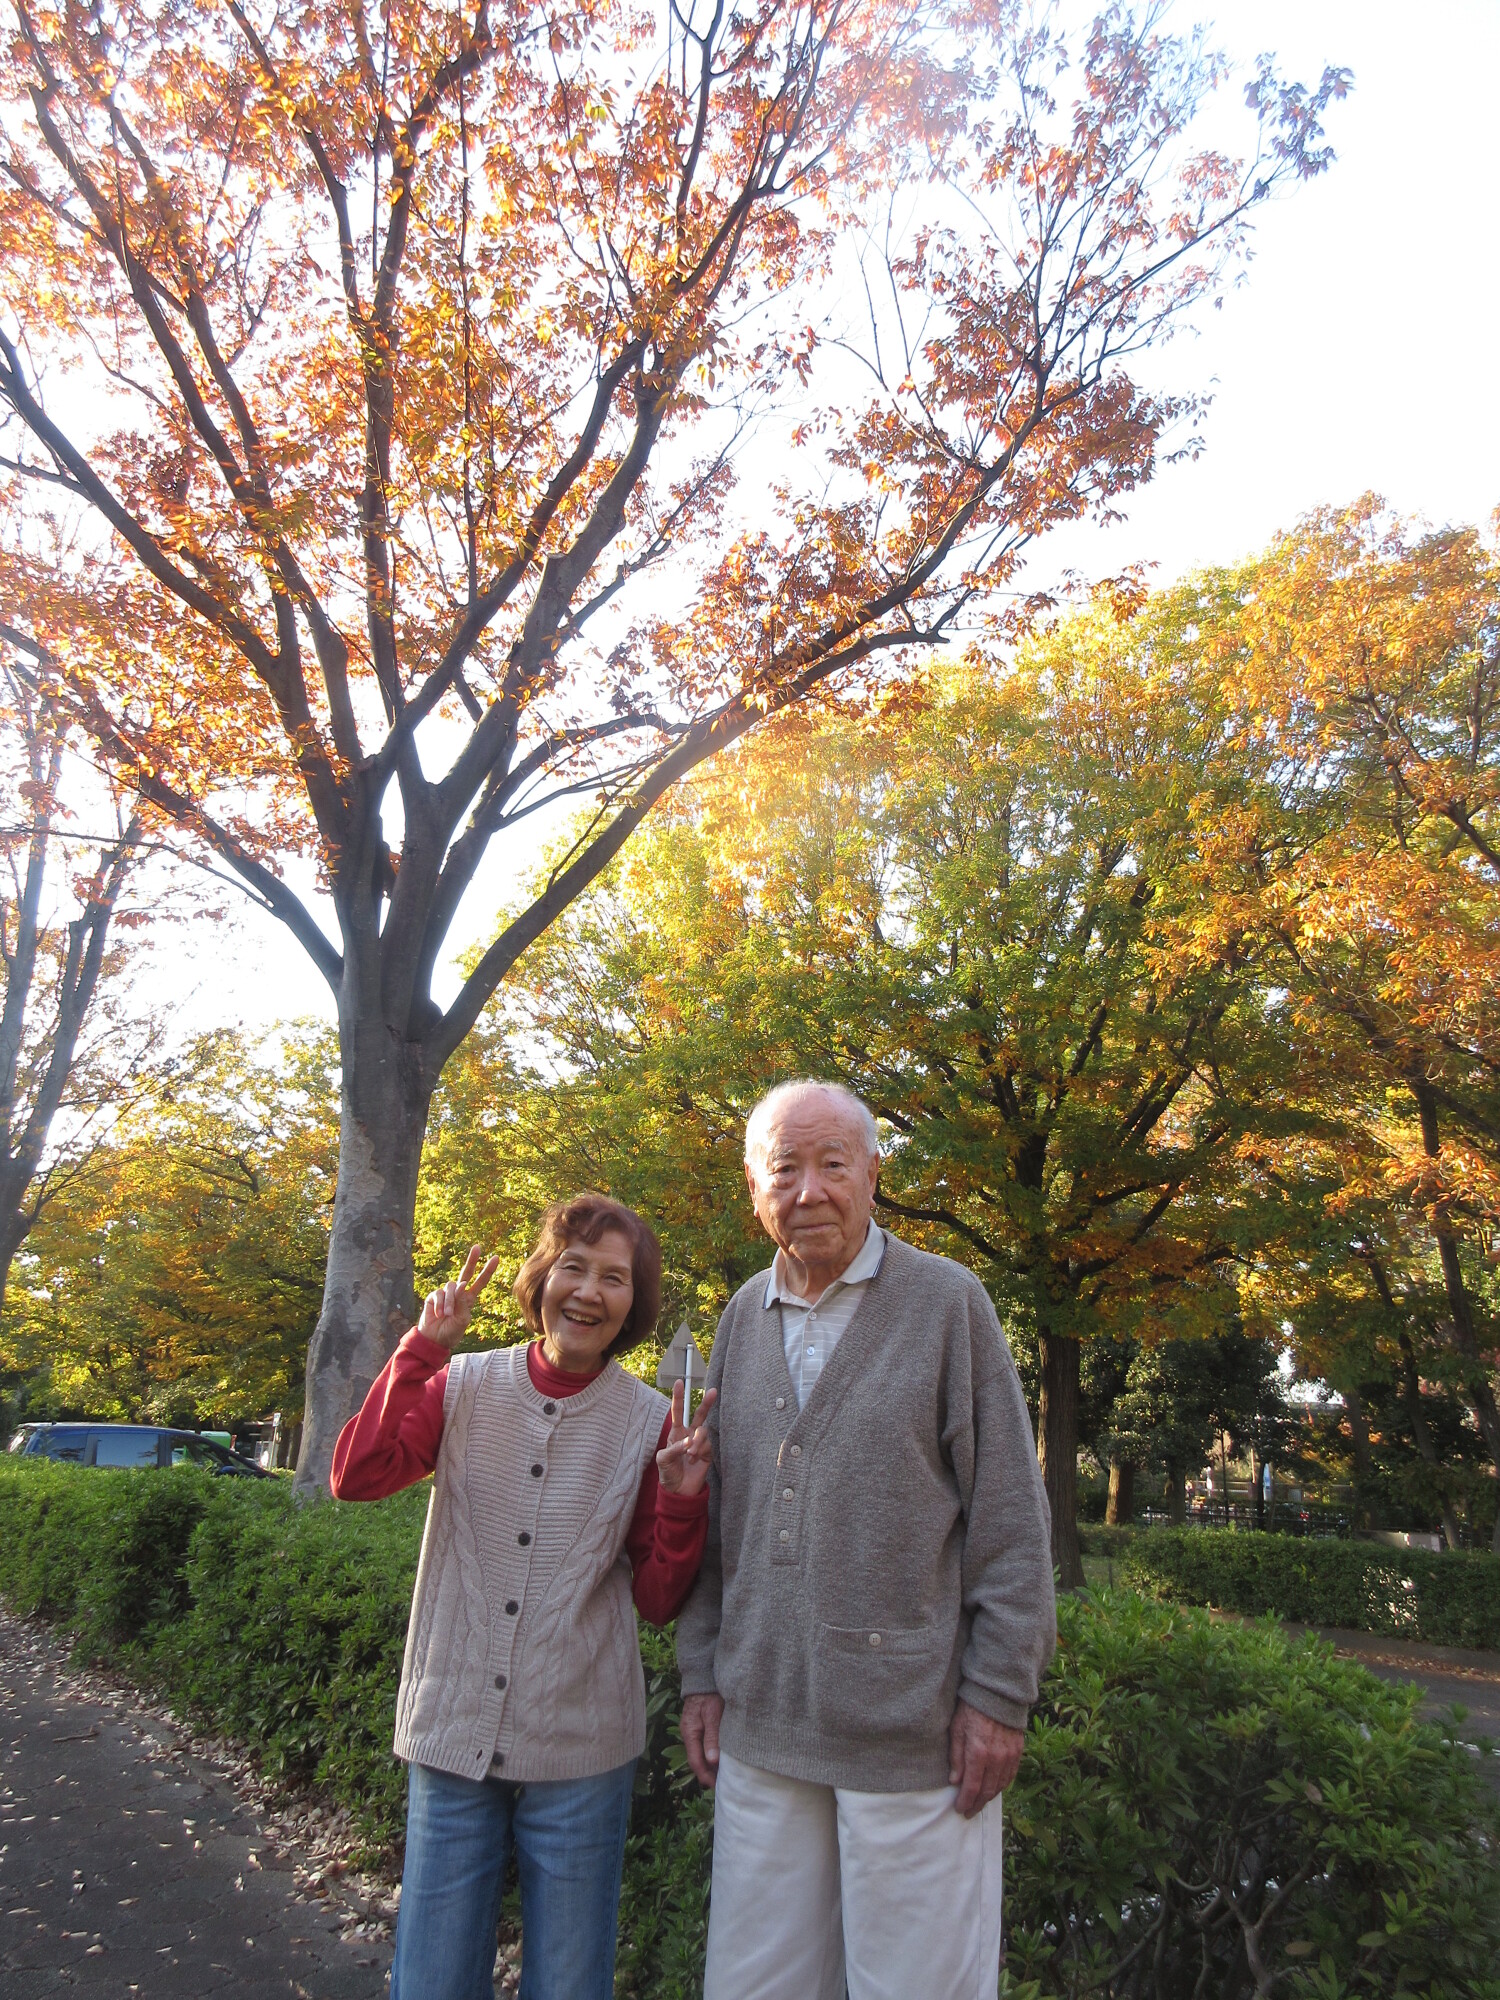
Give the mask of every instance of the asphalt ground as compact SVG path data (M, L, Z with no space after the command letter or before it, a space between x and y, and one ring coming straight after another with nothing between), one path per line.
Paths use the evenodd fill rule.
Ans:
M1456 1707L1465 1711L1456 1731L1462 1741L1494 1746L1483 1758L1484 1773L1500 1788L1500 1653L1433 1646L1417 1641L1403 1641L1341 1628L1305 1628L1288 1626L1289 1631L1313 1629L1342 1655L1356 1660L1385 1681L1415 1683L1422 1689L1421 1712L1425 1717L1446 1719L1446 1711Z
M33 2000L63 1992L130 2000L195 2000L230 1991L243 2000L384 2000L389 1945L375 1936L343 1940L352 1913L299 1894L290 1863L274 1850L257 1818L228 1783L182 1748L156 1719L67 1672L57 1641L0 1610L0 1989L7 2000Z

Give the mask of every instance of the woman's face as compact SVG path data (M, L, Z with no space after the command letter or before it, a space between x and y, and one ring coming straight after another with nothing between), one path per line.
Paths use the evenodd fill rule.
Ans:
M605 1351L620 1333L633 1303L633 1255L631 1241L619 1230L608 1230L593 1244L571 1241L553 1264L543 1285L540 1306L545 1351L550 1362L570 1372L592 1372L600 1366Z

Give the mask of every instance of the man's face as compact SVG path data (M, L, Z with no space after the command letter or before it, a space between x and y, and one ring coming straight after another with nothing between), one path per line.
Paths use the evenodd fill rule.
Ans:
M809 1089L779 1106L766 1130L764 1151L745 1167L757 1218L778 1247L804 1265L835 1275L855 1258L866 1236L880 1163L877 1155L869 1155L859 1125L837 1098Z

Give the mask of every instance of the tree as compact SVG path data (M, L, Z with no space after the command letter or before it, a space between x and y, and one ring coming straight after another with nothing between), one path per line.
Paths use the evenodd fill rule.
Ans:
M248 1055L229 1032L196 1042L130 1113L44 1216L24 1252L0 1362L34 1412L73 1412L108 1418L224 1423L263 1416L275 1407L294 1419L300 1412L306 1349L318 1311L336 1171L336 1053L327 1034L290 1031L277 1046Z
M1339 1204L1378 1218L1355 1232L1363 1281L1392 1325L1403 1319L1381 1249L1381 1216L1394 1208L1435 1252L1445 1310L1425 1322L1449 1350L1453 1372L1500 1474L1500 1413L1491 1376L1497 1335L1485 1310L1483 1273L1500 1227L1500 1038L1492 1000L1500 975L1500 573L1493 551L1471 530L1419 533L1391 519L1368 497L1350 509L1311 516L1258 564L1221 636L1247 705L1280 740L1304 820L1318 831L1265 854L1261 891L1267 930L1283 951L1295 1003L1316 1026L1324 1072L1362 1081L1364 1110L1341 1157ZM1415 1401L1411 1422L1420 1441L1424 1423ZM1402 1369L1415 1382L1415 1351Z
M1063 1580L1077 1581L1076 1458L1083 1431L1080 1348L1215 1330L1225 1315L1222 1273L1279 1228L1278 1202L1242 1164L1249 1137L1284 1131L1301 1117L1290 1049L1266 1010L1257 961L1228 895L1204 896L1240 863L1220 853L1219 827L1243 828L1256 803L1256 773L1229 729L1216 672L1194 673L1180 635L1203 615L1199 592L1188 587L1122 624L1110 606L1064 623L1000 674L974 663L933 670L923 693L882 718L783 731L725 761L525 962L514 1017L549 1046L578 1123L622 1163L654 1158L668 1237L683 1206L742 1217L738 1154L745 1110L760 1088L792 1072L837 1074L865 1097L889 1130L877 1212L914 1240L967 1261L989 1286L1025 1365L1036 1354L1040 1439Z
M1320 119L1346 78L1284 87L1263 63L1247 90L1258 139L1249 165L1186 149L1184 133L1224 67L1197 39L1164 36L1156 11L1107 10L1074 46L1019 3L975 10L960 0L768 0L647 12L598 0L558 13L524 0L477 0L472 11L317 0L290 13L242 0L211 16L181 0L98 13L15 0L4 52L0 249L12 319L0 332L0 397L12 417L8 499L84 511L98 545L71 568L15 558L0 581L0 623L68 693L100 754L184 843L224 862L302 942L336 994L342 1053L341 1163L323 1308L310 1353L303 1485L325 1479L336 1432L412 1312L411 1228L423 1131L435 1083L504 975L679 777L765 716L995 609L1028 540L1144 479L1183 404L1133 381L1131 359L1216 286L1256 203L1327 163ZM431 987L446 937L490 843L551 795L597 801L574 850L491 940L446 1008ZM780 409L795 424L752 505L736 509L731 468L741 435ZM308 863L327 900L293 889L291 863ZM813 328L814 298L859 302Z
M115 825L103 839L92 840L72 834L63 793L69 729L50 694L38 691L6 660L0 665L0 993L0 1312L14 1258L43 1210L99 1131L99 1113L127 1093L143 1050L118 1047L121 1029L100 989L121 971L118 939L110 935L127 875L140 854L141 818L115 802ZM69 1128L57 1144L59 1117Z
M1166 1471L1169 1517L1180 1524L1186 1517L1186 1478L1204 1463L1222 1433L1251 1448L1254 1468L1275 1454L1264 1451L1263 1427L1275 1422L1279 1409L1274 1358L1267 1343L1234 1329L1196 1339L1176 1339L1141 1345L1130 1363L1124 1388L1110 1415L1109 1450L1125 1464L1162 1467Z

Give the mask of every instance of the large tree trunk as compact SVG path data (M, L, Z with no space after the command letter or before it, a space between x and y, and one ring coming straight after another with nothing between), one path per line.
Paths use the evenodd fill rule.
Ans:
M326 1492L337 1436L414 1320L413 1239L415 1197L433 1079L419 1047L401 1043L378 1021L343 1027L340 1153L323 1301L308 1353L304 1424L295 1484L302 1494Z
M1105 1524L1112 1526L1130 1526L1134 1513L1134 1495L1136 1468L1134 1464L1112 1459L1109 1468L1109 1484Z
M1072 1590L1084 1583L1077 1524L1077 1472L1080 1358L1078 1341L1043 1333L1040 1338L1041 1382L1038 1434L1038 1453L1051 1514L1051 1555L1062 1588Z
M1169 1521L1176 1526L1185 1526L1187 1516L1186 1497L1186 1475L1184 1467L1169 1464L1167 1468L1167 1496Z

